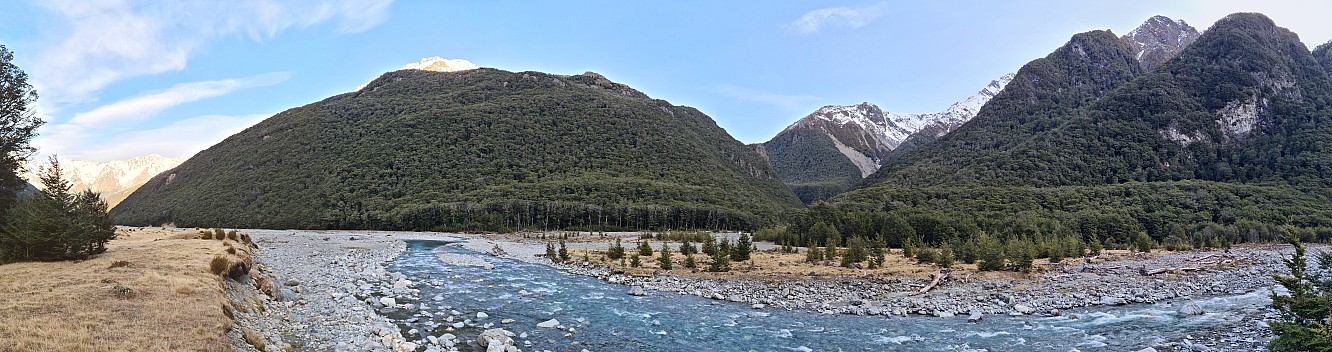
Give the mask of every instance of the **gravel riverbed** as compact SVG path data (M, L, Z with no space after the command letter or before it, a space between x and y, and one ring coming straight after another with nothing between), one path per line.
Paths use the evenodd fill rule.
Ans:
M399 329L390 318L404 319L394 313L420 307L403 306L394 301L421 302L417 288L421 280L386 271L385 266L405 250L404 239L465 240L460 246L482 253L554 266L569 272L627 286L626 294L680 294L744 303L758 309L789 309L834 314L897 316L922 315L951 319L964 319L994 315L1059 316L1071 308L1175 301L1270 291L1274 284L1270 274L1284 271L1277 246L1242 246L1228 252L1217 251L1160 255L1089 263L1077 258L1050 267L1033 279L978 280L960 274L924 295L909 295L927 283L921 278L867 276L776 280L716 279L669 275L642 277L617 274L604 267L553 263L536 255L545 251L539 243L449 234L377 232L343 232L248 230L262 249L255 258L284 287L281 300L268 303L264 312L238 315L239 325L252 327L274 346L289 346L296 350L373 351L450 350L466 344L476 347L478 336L427 336ZM1246 328L1203 334L1181 341L1168 341L1157 347L1167 350L1260 350L1272 333L1261 320L1271 317L1271 311L1255 313ZM462 265L488 265L465 256L443 256L439 259ZM434 319L468 325L467 312ZM1149 276L1142 272L1165 268L1185 269ZM1180 305L1180 314L1197 314Z

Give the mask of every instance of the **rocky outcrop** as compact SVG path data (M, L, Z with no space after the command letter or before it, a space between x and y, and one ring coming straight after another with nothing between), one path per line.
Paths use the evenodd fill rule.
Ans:
M1194 42L1201 35L1196 29L1181 20L1174 20L1160 15L1149 18L1142 25L1120 38L1134 50L1140 64L1144 70L1151 70L1179 54L1186 47Z

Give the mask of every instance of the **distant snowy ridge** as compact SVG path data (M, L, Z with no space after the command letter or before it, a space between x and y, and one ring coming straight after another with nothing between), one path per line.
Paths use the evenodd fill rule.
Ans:
M862 177L874 172L880 167L884 157L915 133L929 133L934 137L939 137L957 128L975 116L981 107L1001 91L1013 78L1014 74L1006 74L993 81L976 93L952 104L942 112L926 113L897 113L885 112L875 104L864 102L855 105L839 106L834 105L824 106L787 127L783 132L803 128L817 129L827 134L836 142L838 149L860 169Z
M128 159L104 162L73 160L60 160L65 179L70 182L73 191L91 190L100 193L110 206L114 206L154 176L164 171L172 169L185 161L189 157L168 158L155 154ZM36 167L31 165L23 177L41 189L42 185L38 177Z

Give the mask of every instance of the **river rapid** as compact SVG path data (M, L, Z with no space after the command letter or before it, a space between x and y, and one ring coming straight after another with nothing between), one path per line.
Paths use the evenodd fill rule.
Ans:
M1258 290L1245 294L1158 303L1069 309L1054 317L989 315L977 323L969 323L966 317L941 318L917 316L900 317L840 315L770 309L753 309L747 305L672 293L649 291L647 296L629 296L627 287L569 273L547 266L479 254L443 241L407 241L407 250L386 268L403 274L415 282L420 291L418 301L402 300L411 306L387 314L404 332L416 330L408 339L446 334L475 337L488 327L513 331L517 347L525 351L855 351L1131 351L1167 345L1189 347L1192 341L1214 340L1220 336L1260 325L1270 303L1267 290ZM1198 304L1206 313L1187 317L1176 312L1186 303ZM539 328L537 324L553 319L560 321L560 328ZM464 264L442 258L474 257ZM474 345L458 344L459 350L480 350ZM1216 346L1226 351L1243 348ZM465 321L459 329L452 324Z

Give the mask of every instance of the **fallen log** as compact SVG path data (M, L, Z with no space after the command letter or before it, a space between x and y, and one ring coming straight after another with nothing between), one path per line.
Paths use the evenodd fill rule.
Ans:
M911 295L918 295L926 293L932 289L944 280L951 277L951 270L947 268L943 268L940 273L936 274L932 274L933 278L932 282Z
M1185 272L1201 270L1201 268L1195 267L1177 267L1179 268L1171 267L1162 268L1151 270L1145 270L1141 273L1145 276L1150 276L1168 272L1175 272L1173 271Z

